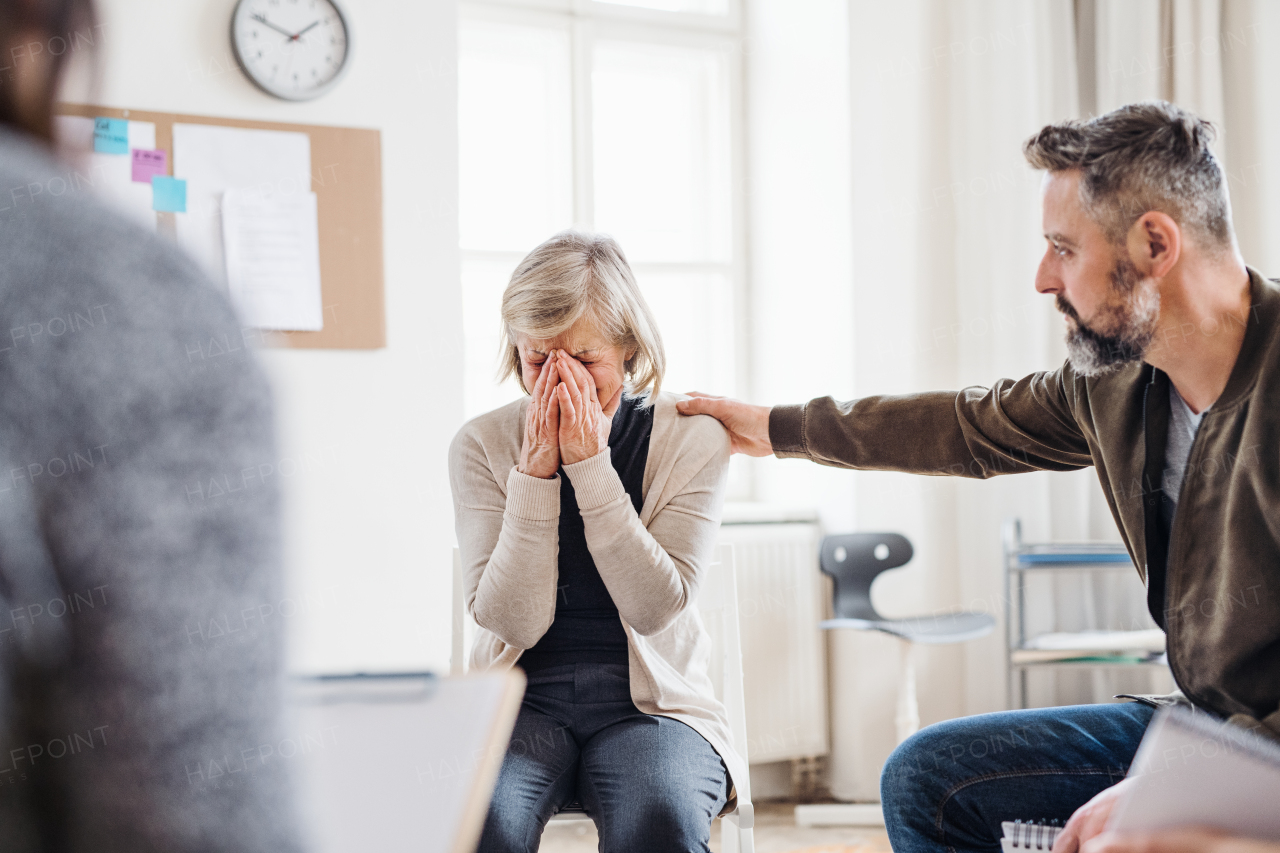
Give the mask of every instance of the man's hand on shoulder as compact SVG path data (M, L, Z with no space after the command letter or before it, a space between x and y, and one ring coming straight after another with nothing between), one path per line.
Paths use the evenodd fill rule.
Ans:
M773 451L769 436L769 421L770 407L751 405L729 398L712 396L697 392L689 392L690 400L677 402L677 410L683 415L707 414L718 419L730 434L732 452L758 457L771 455Z

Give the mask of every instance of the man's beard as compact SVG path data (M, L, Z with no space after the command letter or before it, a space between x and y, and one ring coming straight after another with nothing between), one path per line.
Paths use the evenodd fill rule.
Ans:
M1141 360L1146 349L1154 338L1159 310L1159 293L1150 280L1144 279L1134 264L1127 258L1119 258L1110 273L1113 296L1119 299L1100 308L1089 326L1085 325L1074 308L1061 292L1055 297L1058 310L1071 319L1066 339L1069 362L1075 371L1084 376L1099 376L1124 364Z

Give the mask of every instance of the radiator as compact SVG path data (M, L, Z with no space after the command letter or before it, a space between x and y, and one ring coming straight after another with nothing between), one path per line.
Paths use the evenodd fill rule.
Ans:
M723 524L719 542L734 546L738 588L749 762L756 764L825 755L829 749L825 639L817 624L824 616L830 596L829 582L818 570L819 527L812 523Z

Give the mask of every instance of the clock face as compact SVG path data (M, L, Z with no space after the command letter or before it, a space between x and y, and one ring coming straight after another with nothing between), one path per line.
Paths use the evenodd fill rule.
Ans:
M283 99L302 100L316 97L336 83L346 65L349 52L348 30L344 16L333 0L240 0L232 17L232 40L237 60L248 77L267 93Z

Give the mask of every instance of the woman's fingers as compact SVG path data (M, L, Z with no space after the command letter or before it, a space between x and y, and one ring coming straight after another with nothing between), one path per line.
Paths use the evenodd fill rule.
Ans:
M541 413L542 408L540 399L537 397L531 399L527 408L525 430L525 443L526 445L537 440L540 434L541 420L542 420Z
M547 371L544 369L539 371L539 374L531 391L531 395L535 400L540 398L544 390Z
M543 387L542 396L544 403L548 402L550 397L554 392L555 387L560 381L560 376L557 364L557 360L554 356L550 356L545 363L540 380L545 379L545 383Z
M584 397L588 399L599 408L600 404L597 394L596 385L594 379L584 367L581 372L584 391Z
M561 415L561 427L576 427L578 418L578 411L575 407L565 383L562 382L556 386L558 408Z
M599 404L596 393L594 378L579 361L562 352L561 369L561 374L572 386L571 390L576 394L575 401L578 405L580 411L584 409L588 403L594 403L598 408Z
M575 384L580 386L586 384L594 387L594 382L589 372L578 360L570 356L562 351L562 374L567 373L573 377ZM590 400L590 393L585 397Z
M576 414L584 419L587 415L581 390L576 375L570 373L561 384L569 398Z
M560 416L559 395L553 392L551 397L547 404L544 419L545 424L549 441L554 441L558 443L560 422Z

